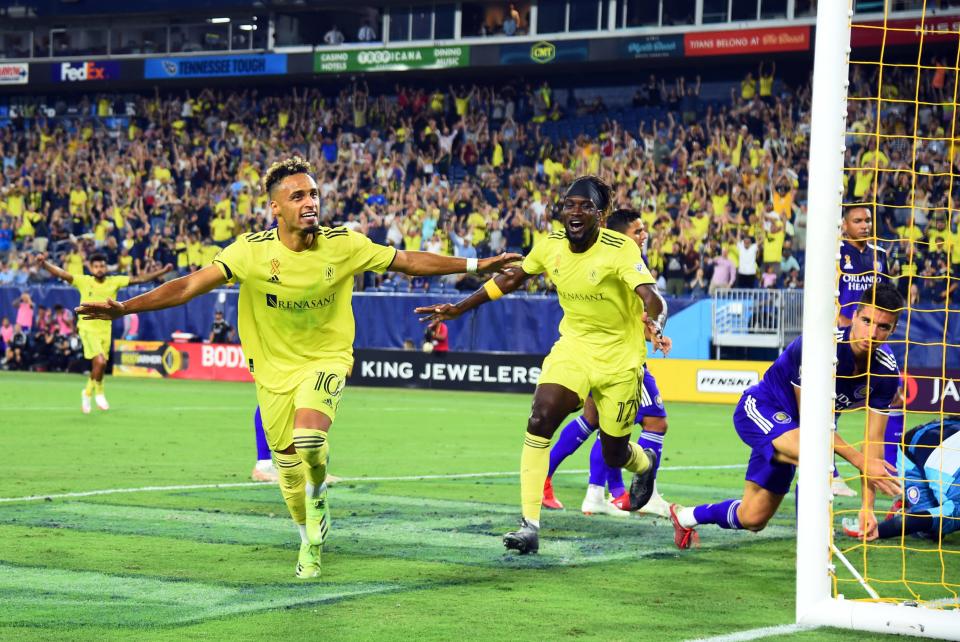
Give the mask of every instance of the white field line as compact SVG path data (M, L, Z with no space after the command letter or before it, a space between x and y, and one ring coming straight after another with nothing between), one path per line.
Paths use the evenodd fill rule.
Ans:
M238 483L219 483L161 486L148 486L132 488L120 488L15 497L0 497L0 503L25 502L131 493L213 489L246 488L270 485L262 482L240 482ZM513 471L509 472L494 472L398 476L364 477L343 477L340 482L390 482L436 480L449 480L479 478L516 477L520 473ZM674 471L727 470L744 469L745 465L729 465L683 466L662 466L659 470ZM584 474L590 471L583 469L558 471L554 474Z
M765 627L726 634L719 636L707 638L698 638L690 642L743 642L777 636L783 636L814 629L819 627L807 625L790 624L785 625Z

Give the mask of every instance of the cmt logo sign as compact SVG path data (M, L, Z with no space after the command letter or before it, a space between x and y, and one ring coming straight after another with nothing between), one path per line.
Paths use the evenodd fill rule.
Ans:
M52 74L54 82L75 82L114 80L120 78L120 63L113 61L85 61L83 62L63 62L53 66Z
M556 46L549 42L545 41L541 41L531 46L530 57L532 61L540 64L544 64L553 61L556 57Z

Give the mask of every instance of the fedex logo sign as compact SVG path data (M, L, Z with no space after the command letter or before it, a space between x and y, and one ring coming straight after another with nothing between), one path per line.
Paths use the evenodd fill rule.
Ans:
M112 80L120 77L120 63L110 61L86 61L84 62L65 62L55 65L53 71L54 81L65 82Z

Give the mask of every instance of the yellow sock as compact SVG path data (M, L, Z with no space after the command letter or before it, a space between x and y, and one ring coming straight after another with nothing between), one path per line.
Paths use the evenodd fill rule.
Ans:
M329 451L329 437L326 432L316 429L294 428L293 433L294 445L306 467L307 491L308 495L314 495L325 481Z
M549 468L549 450L550 440L526 432L521 457L520 481L521 485L521 505L523 517L539 525L543 487Z
M624 467L627 470L634 473L644 473L650 466L650 462L649 458L643 451L642 447L637 444L630 442L629 445L631 453Z
M104 384L102 380L98 382L94 380L94 390L95 394L100 395L104 395Z
M287 454L274 452L273 457L279 476L279 484L281 493L293 520L298 524L304 524L306 520L305 491L305 468L299 454Z
M87 383L85 387L85 392L87 396L93 396L94 392L95 383L93 379L88 379Z

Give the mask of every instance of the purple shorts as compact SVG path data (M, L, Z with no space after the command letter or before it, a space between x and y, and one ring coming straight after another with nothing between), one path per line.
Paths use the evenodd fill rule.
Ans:
M745 393L741 398L734 413L734 426L742 441L751 448L751 455L744 478L775 494L784 495L788 493L796 470L795 466L774 461L775 450L772 441L781 435L799 427L798 418L792 417L775 403Z
M641 395L640 404L635 420L635 424L641 424L643 417L665 417L667 416L661 396L654 377L646 367L644 367L644 374L640 390Z

